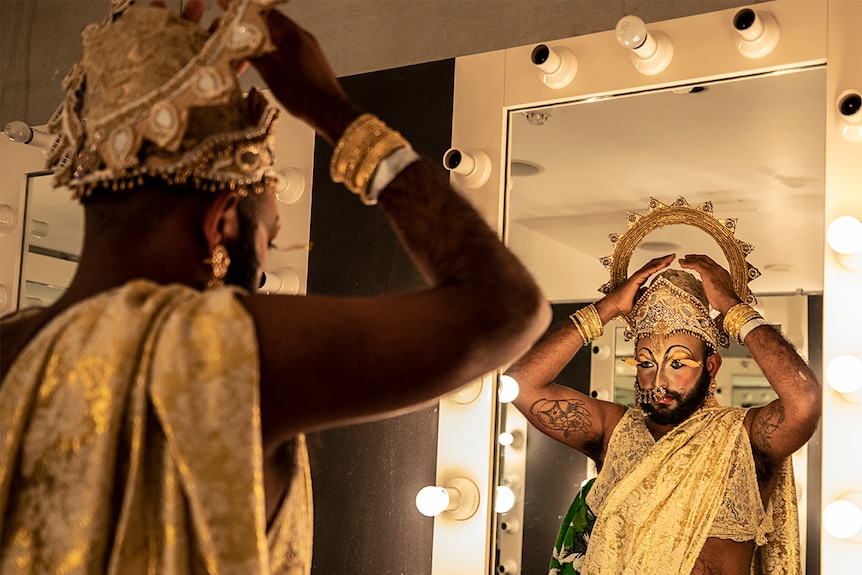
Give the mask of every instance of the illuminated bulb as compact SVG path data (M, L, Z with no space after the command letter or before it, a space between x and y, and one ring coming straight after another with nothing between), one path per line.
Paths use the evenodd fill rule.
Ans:
M832 221L827 230L827 242L834 251L840 254L853 254L862 252L862 223L856 218L852 216L841 216Z
M501 375L498 387L498 398L500 403L510 403L516 399L520 391L518 382L515 379L508 375Z
M851 540L857 542L862 542L862 492L850 492L844 494L838 499L829 504L823 511L823 527L832 536L839 539Z
M615 29L617 41L624 47L630 50L632 62L636 69L644 75L655 75L666 69L672 60L673 54L673 45L665 35L657 31L649 32L644 22L636 16L628 15L619 20Z
M450 502L450 496L446 488L437 486L425 486L417 493L416 500L416 508L424 515L430 517L436 516L447 510Z
M416 507L422 514L431 517L435 517L442 514L455 520L465 520L470 518L478 511L479 497L478 487L471 480L464 478L454 478L445 487L435 486L426 486L417 493L416 500Z
M496 513L505 513L511 510L515 503L515 493L509 486L501 485L496 487L495 508Z
M498 439L499 444L505 447L520 448L523 444L523 432L516 430L513 432L503 432L499 434Z
M862 403L862 357L854 355L841 355L832 359L827 366L826 371L826 378L830 386L842 395L846 400L856 403Z

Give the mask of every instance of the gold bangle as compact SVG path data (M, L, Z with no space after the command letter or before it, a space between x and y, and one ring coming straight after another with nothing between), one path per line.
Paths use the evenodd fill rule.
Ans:
M588 345L593 341L603 335L603 324L596 308L594 304L591 304L578 310L569 316L584 341L584 346Z
M744 303L739 303L730 308L726 313L723 322L724 329L728 335L742 345L743 343L740 339L740 330L749 320L763 317L749 305Z
M335 183L342 183L353 193L359 196L365 205L377 203L368 194L371 182L381 162L399 148L410 146L407 140L396 131L390 128L373 114L362 114L350 124L336 145L330 164L330 176Z

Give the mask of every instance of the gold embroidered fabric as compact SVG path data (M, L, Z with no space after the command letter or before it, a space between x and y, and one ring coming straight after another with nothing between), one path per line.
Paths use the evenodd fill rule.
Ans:
M137 280L72 307L47 325L17 358L0 388L0 568L3 574L90 573L189 575L201 573L306 575L310 570L311 500L305 444L300 440L296 477L268 537L265 522L258 380L258 354L253 321L230 289L199 292L184 286L162 286Z
M746 409L704 407L657 441L650 434L639 410L628 410L613 432L603 467L587 499L587 503L598 518L592 533L582 573L591 575L608 573L649 575L690 574L708 536L738 541L755 541L758 548L752 567L752 574L796 574L800 572L798 519L790 458L781 466L777 485L765 511L761 501L749 439L743 425Z

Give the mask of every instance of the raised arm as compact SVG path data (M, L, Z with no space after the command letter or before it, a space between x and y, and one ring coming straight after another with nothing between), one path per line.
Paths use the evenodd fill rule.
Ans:
M565 366L584 346L584 339L572 321L566 320L555 325L533 348L510 367L506 372L519 382L520 392L514 404L535 427L549 436L580 451L600 463L611 433L624 412L626 407L614 403L596 399L565 386L555 383L554 380ZM670 255L652 260L632 275L624 285L594 304L603 325L607 324L612 318L630 311L641 287L651 275L668 266L674 257Z
M777 399L764 406L751 409L746 418L745 424L755 451L768 460L777 461L792 454L810 438L816 427L821 411L821 393L820 384L811 370L789 342L773 327L764 325L755 328L745 336L744 343L777 395ZM705 255L688 255L680 261L682 267L696 270L701 276L710 305L724 315L732 307L741 302L733 290L731 279L727 271Z
M476 211L428 164L421 160L407 167L380 193L378 207L384 211L404 247L430 286L417 293L362 298L251 296L245 302L257 324L261 361L262 416L265 440L277 441L294 433L396 413L431 400L494 369L526 351L547 326L551 312L537 285L519 261L506 249ZM313 37L277 11L270 12L269 23L278 51L253 62L283 105L333 145L360 111L344 94ZM362 257L363 238L356 238L357 257Z

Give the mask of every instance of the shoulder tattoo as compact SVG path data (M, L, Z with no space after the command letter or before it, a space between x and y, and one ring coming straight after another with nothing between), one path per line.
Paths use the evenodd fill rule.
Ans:
M591 425L591 414L584 401L576 398L554 400L543 398L538 400L531 406L530 411L544 427L550 430L562 432L564 437L568 438L571 433L582 433L588 431Z
M756 444L762 449L768 449L773 435L780 427L785 418L785 413L783 405L779 404L770 404L762 409L755 420L752 427L752 434Z

